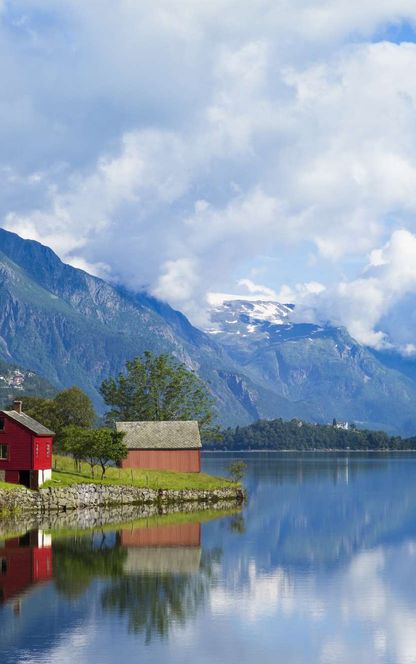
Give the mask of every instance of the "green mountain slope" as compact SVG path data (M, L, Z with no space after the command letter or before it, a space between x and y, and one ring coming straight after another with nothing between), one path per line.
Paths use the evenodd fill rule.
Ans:
M0 229L0 358L27 367L40 374L59 387L77 384L89 393L99 410L103 406L97 389L103 379L120 371L126 360L140 354L145 350L172 353L206 380L216 398L221 421L230 423L247 422L260 416L269 417L273 411L273 395L262 388L257 389L250 379L240 375L238 368L222 348L207 335L193 327L182 314L144 294L132 294L61 262L51 250L36 242L23 240L14 234Z
M149 350L172 353L206 380L217 402L220 420L223 425L242 425L258 419L297 417L316 422L330 422L334 416L339 420L354 421L363 426L384 428L388 431L411 436L416 430L416 382L396 369L385 366L379 359L352 339L345 330L328 326L324 327L289 322L291 307L267 303L255 308L249 303L237 303L216 311L215 333L208 334L193 327L182 314L145 293L131 293L63 263L49 248L0 229L0 360L23 367L43 377L59 389L75 384L86 390L100 412L103 406L98 390L103 378L120 372L126 360Z

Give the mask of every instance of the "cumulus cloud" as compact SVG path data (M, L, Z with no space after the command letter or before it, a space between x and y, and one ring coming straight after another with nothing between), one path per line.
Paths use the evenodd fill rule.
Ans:
M379 277L351 275L355 263L358 275L367 255L385 244L393 231L403 228L416 233L416 123L415 44L386 42L375 37L400 22L416 23L416 10L413 0L359 2L355 0L277 2L267 9L261 0L245 3L223 0L206 3L160 0L150 5L125 0L117 5L104 1L53 3L45 0L4 4L0 32L0 69L4 83L0 95L1 182L0 211L5 227L51 245L63 258L136 288L147 288L203 324L207 293L247 292L248 296L273 298L284 283L300 300L301 283L319 284L321 314L342 318L359 339L378 346L395 337L388 327L378 329L384 308L402 297L401 284L391 297L380 294ZM268 265L265 256L293 257L289 284L287 280L287 260ZM255 269L264 286L257 292L248 284ZM405 337L396 343L409 347L416 339ZM304 263L305 250L314 256L314 262ZM372 270L381 267L372 253ZM344 304L340 314L336 298Z
M272 289L264 285L256 284L251 279L242 279L237 282L238 292L231 293L215 292L208 292L207 297L207 301L210 307L221 305L225 301L239 300L262 301L278 301L279 298L276 292Z
M368 264L359 278L349 281L345 280L326 288L321 285L299 284L294 288L284 287L281 293L298 305L296 316L300 319L318 323L325 323L329 321L346 326L354 337L362 343L379 349L397 347L405 354L413 354L415 350L413 342L416 304L416 235L402 229L393 232L390 239L383 247L370 252Z

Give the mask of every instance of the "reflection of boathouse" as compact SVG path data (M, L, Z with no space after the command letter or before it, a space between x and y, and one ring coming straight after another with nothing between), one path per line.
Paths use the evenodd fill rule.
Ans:
M160 525L141 528L127 528L120 531L118 536L119 544L127 549L127 556L124 567L124 571L131 574L140 573L171 573L190 574L199 571L201 555L201 523L182 523L178 524Z
M23 536L0 542L0 603L18 599L35 585L52 580L52 558L51 537L40 530L34 530Z

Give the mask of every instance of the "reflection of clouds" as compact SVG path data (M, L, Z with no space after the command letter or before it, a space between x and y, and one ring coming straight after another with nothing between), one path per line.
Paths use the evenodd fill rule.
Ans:
M342 598L341 611L344 618L348 620L353 620L358 617L363 620L376 620L382 618L385 609L386 593L385 584L382 577L385 563L383 551L379 549L374 551L361 553L352 560L342 586Z
M82 663L85 661L84 654L89 647L93 647L93 643L98 637L93 620L88 620L82 625L77 626L70 630L65 631L57 644L52 647L48 652L44 650L37 655L33 653L29 658L26 652L16 662L16 664L74 664L74 662Z
M215 588L211 593L210 599L211 609L214 614L237 613L243 620L255 621L267 615L272 615L278 606L289 608L293 606L291 585L288 576L281 568L269 575L262 575L257 572L255 562L251 560L248 571L248 582L244 587L231 593L223 586Z
M334 570L290 570L283 565L274 568L257 564L254 558L235 556L233 569L221 579L220 574L226 570L215 562L217 584L209 591L206 605L184 624L173 621L169 639L163 642L156 639L151 648L146 647L142 638L133 634L127 634L125 621L107 620L96 609L94 596L89 596L88 609L82 619L82 625L69 626L58 640L51 639L51 651L22 657L15 661L21 664L89 664L92 660L104 664L113 664L115 641L120 661L179 664L219 664L224 661L234 664L344 664L416 664L416 594L413 582L416 559L416 540L404 544L365 550L353 557L348 565L338 567Z
M297 613L307 614L311 620L320 620L323 616L325 607L321 600L317 597L312 598L311 592L305 593L299 593L295 586L294 578L281 567L271 573L265 574L258 570L254 561L250 561L248 568L247 580L242 587L230 592L228 587L220 586L214 589L211 593L210 599L211 609L214 614L233 614L246 621L255 622L268 616L273 616L278 610L286 616L293 616ZM301 580L303 589L310 584L310 580L306 577Z
M416 542L392 548L380 548L362 552L353 558L350 564L332 574L320 576L315 573L288 573L282 566L267 574L258 569L254 561L250 560L246 573L238 584L234 577L230 588L227 582L211 592L211 609L216 619L233 618L232 624L236 634L248 629L254 634L264 633L265 623L274 625L276 629L275 637L262 641L260 654L267 662L279 642L279 653L287 647L295 662L329 664L373 663L416 664L416 606L414 593L405 592L401 576L402 570L414 569ZM275 662L284 661L277 656Z

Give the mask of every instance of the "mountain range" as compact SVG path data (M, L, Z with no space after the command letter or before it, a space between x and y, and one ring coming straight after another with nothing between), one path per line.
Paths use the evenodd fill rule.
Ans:
M356 342L345 329L329 325L322 327L300 322L293 318L293 305L268 302L230 301L214 308L211 315L212 323L205 332L194 327L183 314L144 292L132 292L63 263L51 249L37 242L23 239L13 233L0 229L0 360L45 379L44 390L51 384L58 389L77 384L91 396L99 412L104 409L98 389L103 379L122 370L125 361L147 350L172 353L205 380L216 400L219 419L222 425L245 424L260 418L301 418L309 421L328 422L334 417L362 425L408 435L416 433L416 371L399 356L376 354Z

